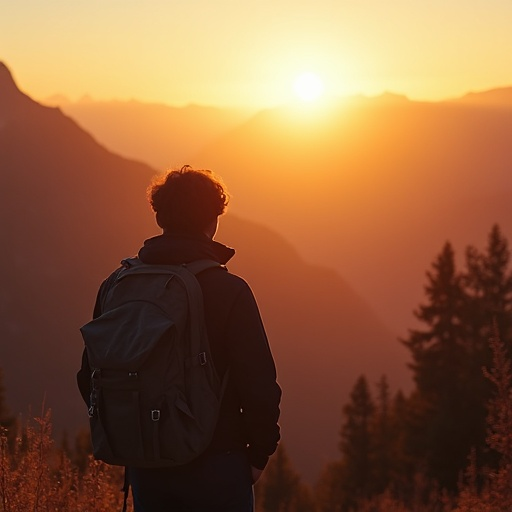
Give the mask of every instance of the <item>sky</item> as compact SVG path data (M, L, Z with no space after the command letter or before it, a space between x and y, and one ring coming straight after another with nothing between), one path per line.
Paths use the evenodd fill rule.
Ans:
M313 73L322 80L327 98L355 94L376 95L387 91L406 95L411 99L432 101L460 96L466 93L512 85L512 0L214 0L0 0L0 59L11 69L20 88L39 101L60 93L75 102L87 94L96 100L129 99L180 106L192 103L205 105L267 107L289 102L294 99L293 82L303 72Z

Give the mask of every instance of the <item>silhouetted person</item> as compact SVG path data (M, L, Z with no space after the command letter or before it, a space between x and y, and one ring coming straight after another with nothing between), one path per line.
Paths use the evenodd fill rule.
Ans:
M211 444L206 451L191 463L179 467L151 469L130 467L127 472L132 492L136 512L180 511L195 512L251 512L254 508L252 486L259 478L279 440L278 420L281 391L276 381L276 370L257 305L246 281L217 266L200 273L198 278L203 294L206 326L215 367L221 378L229 370L219 418ZM203 259L212 259L225 265L234 254L234 250L213 240L218 224L218 217L223 214L228 202L228 194L220 179L209 171L194 170L185 165L181 170L172 171L155 181L148 191L149 200L164 234L146 240L137 256L146 264L181 264ZM85 350L82 365L78 375L79 388L84 399L88 404L90 391L90 370ZM94 313L96 319L102 312L102 301L114 276L115 272L100 287Z

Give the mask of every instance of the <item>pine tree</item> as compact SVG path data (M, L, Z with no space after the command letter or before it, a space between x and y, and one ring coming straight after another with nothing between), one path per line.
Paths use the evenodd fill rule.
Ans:
M293 467L282 442L270 460L261 480L256 484L256 500L257 510L261 512L314 512L314 505L309 488L300 481L300 477Z
M373 449L371 453L371 463L373 475L371 482L371 490L372 494L379 494L384 492L389 485L392 472L393 460L392 455L393 443L396 432L392 427L391 422L391 408L389 386L386 376L382 376L377 385L377 399L376 408L373 425L372 424Z
M487 473L483 485L478 485L479 473L475 453L470 458L470 463L467 469L465 483L461 487L458 499L458 506L454 512L470 512L474 511L491 512L505 510L512 510L512 362L505 343L501 340L496 326L497 321L493 328L494 333L490 339L489 344L492 356L492 367L484 367L484 375L493 384L493 391L488 403L487 432L487 443L498 453L498 463L495 470Z
M462 322L462 313L464 309L466 300L462 286L461 277L456 271L454 250L448 241L432 266L434 270L427 272L428 285L424 288L428 302L413 313L423 323L428 327L424 330L410 330L409 338L403 343L411 350L413 360L412 367L417 388L422 394L439 396L445 395L447 387L452 387L457 381L456 363L465 338L465 328Z
M467 272L465 280L471 300L471 314L475 339L479 341L479 347L484 346L488 349L487 341L492 335L492 326L494 321L505 344L512 344L512 274L509 270L510 252L507 241L502 234L498 225L494 225L489 235L486 251L483 253L470 246L466 252Z
M340 433L341 438L339 446L341 451L342 471L342 482L343 494L341 511L350 510L356 506L357 502L371 494L372 488L372 482L371 465L373 445L372 436L372 424L374 420L375 407L365 376L360 376L356 382L350 395L350 401L343 409L345 420Z
M415 411L414 421L409 423L409 437L415 439L417 461L426 465L427 475L437 480L443 486L455 492L460 472L464 467L471 449L475 448L475 456L479 462L492 465L495 456L485 447L486 404L491 394L490 383L482 376L481 367L491 363L491 354L488 344L493 318L507 340L512 334L512 276L508 269L510 253L507 242L497 225L492 227L484 253L470 246L466 251L466 268L464 273L457 273L453 248L447 243L427 274L426 301L414 314L423 325L423 329L411 330L404 343L411 351L416 390L408 401L410 409Z
M325 465L321 473L315 489L315 494L316 512L341 512L344 510L343 505L344 496L343 477L343 465L341 461L334 461Z
M407 398L400 390L393 398L391 406L389 449L391 462L389 491L393 491L393 495L407 502L412 498L415 474L421 471L421 462L423 455L422 444L424 440L424 402L420 399L417 391Z
M442 486L455 490L459 472L465 465L473 437L467 433L472 427L466 424L464 412L467 404L465 386L467 386L467 328L464 322L464 313L468 304L462 281L462 277L456 270L454 251L450 243L446 243L427 275L428 282L425 288L427 303L420 306L414 315L427 327L422 330L411 330L405 344L411 350L416 393L413 399L417 416L413 426L416 431L412 435L417 437L418 462L424 460L427 467L427 474L439 481Z
M480 465L495 466L498 458L496 452L487 449L484 442L485 437L487 409L486 405L491 396L492 388L490 381L483 376L481 370L482 366L489 366L493 360L488 341L493 335L493 324L495 324L505 344L510 347L512 340L512 275L508 269L510 254L507 241L502 234L498 225L494 225L489 235L486 250L482 252L471 246L466 249L466 271L463 277L468 299L465 322L468 327L466 342L468 356L465 360L467 367L465 371L468 376L466 380L466 422L472 426L472 441L475 448L475 457Z

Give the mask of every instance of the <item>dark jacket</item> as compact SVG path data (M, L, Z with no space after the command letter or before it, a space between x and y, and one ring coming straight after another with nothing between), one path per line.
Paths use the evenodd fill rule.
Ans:
M276 370L257 305L251 290L243 279L219 267L208 269L197 276L203 292L205 319L213 360L217 371L222 377L229 368L229 376L217 426L208 452L247 449L250 463L257 468L264 469L270 455L275 451L279 438L278 420L281 391L276 381ZM234 250L204 236L181 236L164 234L147 240L137 256L146 264L179 264L208 258L225 265L234 254ZM81 368L77 376L78 384L84 401L88 404L90 371L87 356L84 350ZM101 306L104 296L116 274L115 271L100 287L94 311L94 319L102 313Z

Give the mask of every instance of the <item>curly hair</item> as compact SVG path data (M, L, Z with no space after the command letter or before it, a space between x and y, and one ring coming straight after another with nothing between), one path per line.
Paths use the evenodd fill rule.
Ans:
M229 199L229 195L225 186L220 177L209 170L196 170L185 164L181 169L171 171L163 175L155 177L148 190L148 199L152 208L156 215L156 221L161 228L167 231L175 233L195 234L204 232L217 218L225 212Z

